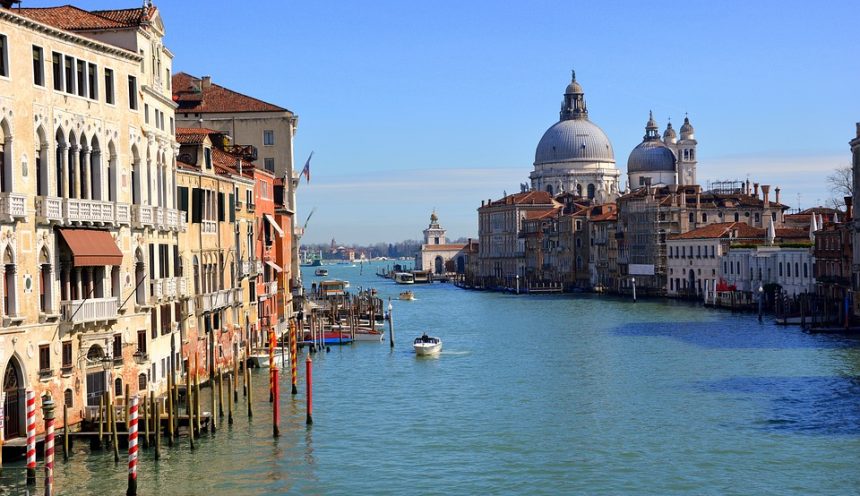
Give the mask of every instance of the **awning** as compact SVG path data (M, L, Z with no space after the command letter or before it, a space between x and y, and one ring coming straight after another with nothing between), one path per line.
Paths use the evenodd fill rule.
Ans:
M275 220L271 215L272 214L264 214L264 216L277 232L282 238L284 236L284 232Z
M275 263L271 261L265 261L266 264L271 268L277 272L280 273L282 272L282 268L278 265Z
M117 266L122 264L123 254L119 249L110 233L106 231L85 229L58 229L73 255L73 263L74 267L93 266Z

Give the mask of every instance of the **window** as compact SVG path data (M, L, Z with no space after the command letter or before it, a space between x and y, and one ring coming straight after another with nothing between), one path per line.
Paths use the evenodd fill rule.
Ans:
M86 62L77 59L76 64L76 74L77 92L78 96L84 97L87 95L86 90Z
M64 405L70 408L73 406L73 392L71 388L69 388L64 391Z
M75 81L74 74L74 59L69 56L64 56L64 73L65 91L70 94L74 94Z
M50 345L46 344L39 346L39 366L40 372L50 371Z
M166 86L168 90L170 90L172 81L171 78L171 74L170 69L166 69L165 71L166 77Z
M805 262L803 266L803 277L806 278L808 277L808 266L806 262Z
M115 389L115 397L122 397L123 395L123 391L122 380L119 378L117 378L114 383Z
M175 134L174 119L175 118L171 117L169 118L170 126L170 132L171 134Z
M8 44L6 35L0 35L0 76L8 77L9 75L8 57L7 54L8 49L7 44Z
M150 105L146 104L144 106L144 112L145 124L149 124L149 106Z
M735 212L734 215L734 221L737 222L739 221L739 213Z
M204 160L206 169L211 169L212 167L212 154L211 149L207 147L208 148L204 148Z
M274 131L272 130L264 130L263 135L263 141L265 146L272 146L275 144L274 135Z
M62 344L62 368L72 368L72 341L64 341Z
M139 374L139 381L138 388L139 386L139 391L145 391L147 387L147 378L146 374Z
M105 90L105 99L106 103L111 104L115 104L114 97L114 74L112 69L104 68Z
M760 215L759 213L755 213L754 216L754 221L755 223L759 223L760 221Z
M44 72L43 49L40 47L34 45L32 48L33 54L33 72L34 84L40 86L45 86L44 76Z
M702 222L705 223L707 222L707 213L702 213Z
M147 341L146 330L138 330L137 337L138 337L137 344L137 353L142 354L146 354L146 347Z
M88 80L89 98L93 100L98 100L98 73L97 66L92 63L88 63Z
M54 90L59 91L63 91L63 76L62 59L62 55L57 52L52 52L52 67Z
M269 171L270 172L275 172L275 163L274 158L265 158L264 160L264 164L265 170Z
M128 76L129 107L130 109L134 110L138 110L137 93L137 82L135 76Z
M694 223L695 221L694 213L692 212L691 211L688 215L688 219L690 223Z
M122 338L121 334L115 334L113 337L113 356L114 360L122 360Z

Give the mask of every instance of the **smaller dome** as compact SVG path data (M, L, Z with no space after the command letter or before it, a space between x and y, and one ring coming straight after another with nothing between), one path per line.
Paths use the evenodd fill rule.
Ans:
M650 140L643 142L634 149L629 156L627 165L628 173L639 172L656 172L661 171L674 172L676 159L674 153L664 144L658 140Z
M684 122L680 129L681 139L687 140L688 139L694 139L694 129L690 122L688 117L685 117Z
M580 84L576 81L575 76L575 71L572 71L572 77L571 81L567 87L566 86L565 94L580 94L584 92Z
M434 223L438 221L438 217L435 213L435 211L431 213L430 221Z
M675 143L677 139L676 133L672 126L671 122L669 122L666 129L663 134L663 139L664 143Z

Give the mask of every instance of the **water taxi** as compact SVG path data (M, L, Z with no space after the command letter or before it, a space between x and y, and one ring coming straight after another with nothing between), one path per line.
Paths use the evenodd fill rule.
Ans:
M414 277L411 273L405 272L398 272L394 274L394 279L396 283L401 284L414 284L415 280L414 281Z
M404 291L399 294L399 299L408 301L415 300L414 292L410 291Z
M420 337L416 338L413 343L414 350L417 356L426 356L438 354L441 350L442 346L442 340L437 337L431 337L425 333Z

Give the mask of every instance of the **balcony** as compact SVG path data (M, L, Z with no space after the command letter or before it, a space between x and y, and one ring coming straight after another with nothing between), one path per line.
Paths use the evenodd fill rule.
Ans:
M12 222L16 219L24 219L26 216L26 208L25 204L26 200L26 196L22 194L9 192L0 193L0 221L8 222Z
M263 273L263 266L262 261L257 260L256 263L256 274L260 274Z
M210 220L201 220L201 229L203 234L215 234L217 231L217 222Z
M264 283L266 288L266 292L268 296L273 296L277 295L278 290L278 286L277 281L270 281L272 282L268 282Z
M131 210L132 216L132 226L136 228L152 227L154 223L154 218L153 207L142 205L133 205Z
M248 203L247 207L247 211L252 214L255 210L255 204L253 203Z
M90 322L107 321L116 320L119 306L118 299L113 297L109 298L93 298L85 300L61 301L61 308L62 320L75 325Z
M63 223L63 208L62 199L58 197L42 196L37 196L35 199L35 203L36 219L38 223L49 224L54 222L59 223Z
M180 297L187 297L191 296L191 295L188 289L188 280L184 277L176 277L175 280L177 296Z
M167 231L167 209L160 207L152 207L154 224L155 228L161 231Z
M74 223L84 223L108 225L113 225L115 220L115 203L106 201L69 198L63 199L64 209L64 220L67 225Z
M217 310L232 305L235 300L235 293L234 289L227 289L200 295L197 295L197 301L196 303L199 310L205 312Z
M128 204L122 203L118 203L115 205L116 213L116 225L125 225L127 226L131 224L131 206Z

